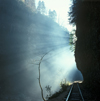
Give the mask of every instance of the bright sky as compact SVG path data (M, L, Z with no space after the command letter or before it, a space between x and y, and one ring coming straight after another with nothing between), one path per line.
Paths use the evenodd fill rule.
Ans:
M46 6L48 12L49 9L54 10L58 13L57 14L59 21L60 25L64 26L69 30L67 31L71 31L73 27L71 26L73 25L69 25L68 18L69 7L71 6L71 1L73 0L40 0L45 2L45 6ZM36 0L36 5L37 5L39 0Z

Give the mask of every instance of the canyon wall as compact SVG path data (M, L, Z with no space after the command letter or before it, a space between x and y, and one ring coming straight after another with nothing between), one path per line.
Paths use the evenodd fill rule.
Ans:
M72 8L70 14L71 17L70 18L71 23L77 24L76 25L76 34L77 38L75 52L75 58L77 66L77 67L81 72L83 76L84 80L84 84L90 88L91 89L98 91L100 90L100 85L99 87L100 81L100 49L100 2L95 0L96 1L90 0L75 0L73 3Z

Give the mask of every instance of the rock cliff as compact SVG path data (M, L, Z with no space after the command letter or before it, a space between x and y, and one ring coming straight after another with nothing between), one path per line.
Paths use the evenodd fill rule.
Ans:
M81 72L83 75L84 80L84 84L88 86L91 90L91 87L94 92L94 89L97 93L100 89L100 71L100 25L99 27L100 21L100 2L96 0L95 1L91 0L74 0L72 7L72 11L70 13L71 18L70 19L71 23L77 24L76 25L76 34L77 38L76 45L75 54L75 58L77 66L77 67Z

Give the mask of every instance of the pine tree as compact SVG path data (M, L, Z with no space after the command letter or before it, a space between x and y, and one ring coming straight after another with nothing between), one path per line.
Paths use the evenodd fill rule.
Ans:
M38 3L37 12L41 14L46 14L46 9L44 1L39 1Z
M57 14L55 10L52 10L54 11L49 10L49 17L55 21L57 18Z
M30 8L33 10L31 11L36 11L35 0L24 0L25 4Z

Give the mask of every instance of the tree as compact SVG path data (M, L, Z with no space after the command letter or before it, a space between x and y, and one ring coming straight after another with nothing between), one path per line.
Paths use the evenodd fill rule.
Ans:
M40 67L43 59L51 50L50 51L44 54L39 61L39 63L35 65L38 65L39 79L38 77L39 84L41 91L42 99L45 101L47 100L44 98L43 91L43 87L42 89L40 78L41 80L40 71ZM48 89L50 90L52 88L49 89L49 86L45 86L48 88L45 89L49 90ZM38 61L38 60L37 59L37 61Z
M82 2L82 0L73 0L73 4L70 8L69 17L70 15L69 21L71 24L75 24L75 26L77 22L81 20L80 19L79 17L82 17L80 18L84 17L82 13L81 15L80 9L78 9L83 7Z
M35 0L21 0L24 1L26 5L30 8L31 8L31 10L35 12L36 11Z
M45 87L47 92L50 94L46 96L47 100L50 96L51 98L52 93L51 95L51 85L50 87L49 85Z
M37 12L41 14L46 14L46 9L44 1L39 1L38 3Z
M43 89L41 85L40 76L40 66L42 61L44 57L47 53L43 55L40 60L39 65L38 63L39 67L38 65L39 76L38 81L39 79L39 84L41 91L42 99L45 101L46 101L43 95Z
M49 17L55 21L57 18L57 14L55 10L52 10L54 11L49 10Z

